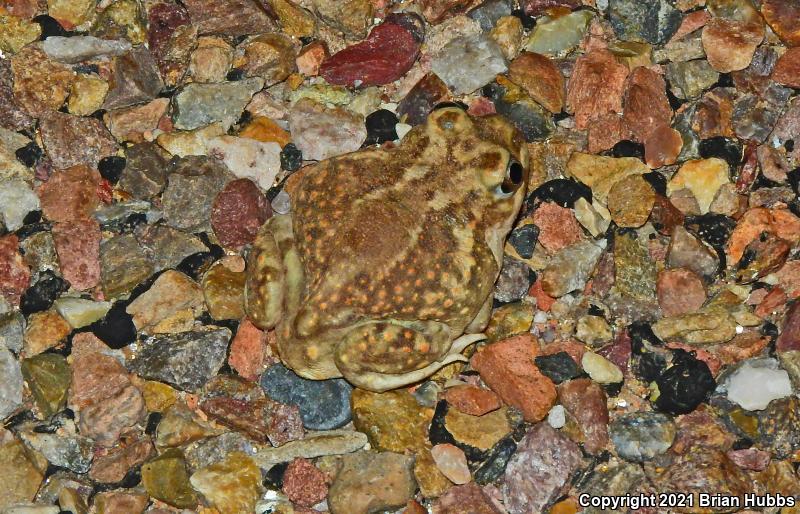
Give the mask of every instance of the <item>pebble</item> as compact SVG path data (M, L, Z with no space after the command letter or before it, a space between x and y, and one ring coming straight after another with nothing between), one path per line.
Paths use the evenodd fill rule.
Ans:
M47 419L57 413L64 408L71 379L70 374L70 369L66 362L65 358L60 355L52 353L45 353L21 360L21 369L24 380L32 395L40 419Z
M554 16L544 15L537 19L535 26L524 45L525 50L556 57L565 55L577 46L585 34L593 17L592 10L577 10L562 16Z
M602 384L611 384L621 382L624 377L622 372L617 366L600 355L593 352L586 351L583 355L581 362L581 366L595 382Z
M268 335L256 327L249 319L245 318L239 325L230 347L228 359L228 364L241 376L254 381L258 378L274 358L267 345Z
M354 85L357 81L360 86L367 86L387 84L397 80L409 71L417 58L421 42L420 32L422 21L413 14L395 14L386 18L383 23L375 27L364 41L348 47L337 52L323 62L318 73L329 83L341 85Z
M607 397L602 388L597 384L588 379L575 379L558 385L559 402L575 421L580 432L584 449L591 454L597 455L606 449L609 444L608 428L609 416L607 405Z
M17 179L13 179L8 181L3 181L0 185L0 220L8 230L13 232L23 226L25 217L31 212L39 210L40 207L39 198L23 180Z
M74 36L70 37L56 36L50 36L43 41L42 48L49 58L62 63L73 64L96 59L106 59L124 54L132 48L130 42L123 40L112 40L100 39L93 36Z
M793 390L789 375L785 370L779 368L779 363L775 359L747 360L733 372L722 384L727 391L727 399L750 411L766 409L770 402L793 394Z
M693 411L700 403L705 402L717 385L707 365L703 362L687 354L673 354L673 365L661 374L656 381L658 387L659 395L655 402L656 407L661 411L673 414L683 414Z
M507 69L505 58L500 47L484 33L471 36L464 36L453 39L431 60L431 68L455 94L465 94L470 93L484 86L494 79L497 74L505 73Z
M434 445L430 450L436 464L439 469L449 480L458 485L465 484L471 480L471 474L467 464L467 460L463 451L454 445L445 443Z
M608 209L612 219L619 227L640 227L646 223L655 204L656 198L656 193L647 181L640 175L629 175L616 182L609 192L607 199Z
M590 122L597 120L606 115L622 112L622 100L625 83L628 73L627 67L619 63L609 50L593 50L577 59L567 85L566 108L568 112L574 113L575 127L579 129L584 129L588 127ZM590 187L595 188L587 183Z
M301 99L293 106L289 116L289 122L290 130L293 135L293 142L302 153L303 158L307 160L321 160L357 150L366 141L367 133L363 118L359 115L352 113L341 108L329 109L311 99Z
M167 185L162 196L162 206L167 224L175 228L192 232L209 226L210 215L214 199L225 187L232 177L225 166L218 160L203 156L188 156L180 159L173 164L167 178Z
M249 38L236 49L244 53L244 63L237 62L238 69L242 70L247 77L259 77L264 79L264 86L269 86L285 80L295 69L295 49L291 39L279 33L270 33Z
M547 421L550 426L555 429L559 429L564 427L566 423L566 411L564 407L560 404L552 407L547 416Z
M22 256L19 251L18 237L12 234L0 237L0 272L0 295L13 305L18 305L22 295L25 291L30 281L30 270L23 260Z
M660 413L650 412L626 413L612 422L609 426L609 433L618 454L623 458L632 462L643 462L651 460L664 453L671 447L676 436L676 426L669 416Z
M587 315L579 318L576 325L575 336L576 338L590 346L596 347L601 346L613 338L613 333L611 328L602 316Z
M239 81L206 84L196 83L189 84L179 93L173 97L174 116L173 121L175 128L182 130L193 130L220 121L226 128L237 121L245 107L255 93L263 87L265 81L257 76Z
M89 352L76 357L73 362L72 381L70 388L69 405L78 413L80 433L93 439L97 444L108 447L114 445L123 431L143 420L145 413L144 401L140 391L132 382L125 368L113 357L95 352Z
M767 22L776 34L789 46L798 46L800 43L800 25L797 20L800 9L792 2L785 0L766 0L762 3L761 12Z
M712 249L707 247L699 240L689 232L683 226L676 226L671 239L666 261L669 266L675 268L685 268L690 270L699 275L706 277L711 277L716 273L719 266L719 261L717 256Z
M764 37L764 28L760 18L754 20L728 19L713 16L703 29L702 34L703 47L710 65L718 72L723 73L745 69L752 60L754 52ZM753 16L758 17L758 13Z
M455 409L448 409L444 418L444 429L450 437L441 438L439 434L435 434L434 425L438 422L435 418L430 431L430 439L432 443L449 442L455 444L476 460L484 456L497 444L511 433L512 429L508 417L508 410L505 406L482 416L473 416L462 413Z
M234 319L240 319L245 316L244 299L246 274L244 272L244 263L241 258L237 256L223 259L213 264L203 276L201 283L206 304L209 313L215 320Z
M53 243L58 257L59 267L64 279L69 283L70 287L76 290L88 290L97 286L101 278L100 249L101 232L99 224L93 220L81 220L72 222L54 223L52 230Z
M19 362L11 352L4 346L0 346L0 373L5 378L0 385L0 419L4 419L15 413L18 408L22 406L23 398L23 378Z
M499 276L495 284L494 297L497 301L504 302L511 302L520 300L526 295L530 286L530 269L526 263L504 256L503 262Z
M403 452L407 450L418 451L425 447L427 429L433 413L428 409L420 406L412 395L406 391L388 391L384 393L374 393L357 389L352 392L352 419L357 430L366 434L372 447L382 451Z
M75 435L67 435L43 433L38 433L34 431L20 431L21 438L28 446L42 454L50 464L71 470L77 473L87 473L93 457L93 443L91 439Z
M75 76L74 72L66 65L49 60L43 50L36 43L27 46L11 58L11 70L13 74L13 82L9 82L9 89L13 83L13 99L9 103L16 106L11 109L18 122L25 122L26 118L21 118L16 112L17 108L22 109L25 114L38 117L59 108L67 97Z
M451 405L463 413L475 416L480 416L498 409L502 405L500 400L496 394L489 390L470 385L456 385L445 390L444 395L444 399Z
M521 335L482 347L471 359L471 366L480 373L482 380L507 403L520 409L527 421L535 422L544 418L556 400L556 390L552 382L538 370L534 362L538 352L538 343L531 335ZM537 394L531 394L534 390Z
M58 314L69 324L72 329L79 329L87 326L103 318L111 307L111 302L95 301L82 298L66 297L61 297L54 302L54 306Z
M570 292L582 289L598 262L604 249L604 241L599 242L602 246L590 241L582 241L569 246L556 253L543 271L541 276L543 292L554 298L558 298Z
M149 438L142 437L135 440L123 448L114 448L108 451L95 455L88 475L94 480L103 483L117 483L123 480L128 472L133 468L140 465L150 458L155 452L153 445Z
M639 158L627 157L617 158L593 155L575 151L570 157L566 166L567 173L576 178L591 189L592 199L605 203L612 188L617 182L628 176L638 174L642 175L650 171Z
M153 264L139 245L134 236L130 234L120 234L102 242L100 246L100 278L101 286L107 298L116 298L131 291L140 283L149 277L153 271Z
M141 377L166 382L186 391L193 391L198 389L213 376L217 373L224 362L231 333L226 327L205 331L192 331L175 334L155 335L142 341L138 354L130 364L130 369Z
M666 69L666 76L669 82L670 90L677 98L684 99L694 99L699 97L708 89L718 81L719 77L719 73L704 59L698 59L682 62L672 62L667 64Z
M324 500L328 492L328 487L326 481L326 475L306 459L297 458L290 462L283 475L283 485L282 490L293 503L305 507L310 507Z
M303 438L303 431L298 408L294 406L283 405L264 398L259 398L251 401L225 396L205 399L200 405L202 412L208 415L211 419L242 433L251 439L261 444L269 443L276 446L283 444L291 440Z
M578 446L565 436L557 432L546 423L540 423L533 426L520 441L516 452L509 461L504 475L503 492L504 505L510 514L522 514L532 511L542 511L546 505L560 496L568 484L568 480L581 464L581 454Z
M44 147L55 168L62 169L81 165L85 165L91 168L96 168L101 159L114 154L117 150L117 144L113 137L103 123L96 119L70 115L58 112L49 112L40 117L40 131Z
M7 509L16 504L32 502L44 478L44 472L46 465L46 460L42 457L30 452L22 442L14 438L4 438L4 442L0 446L0 468L7 479L0 486L0 508Z
M269 189L273 185L281 167L281 148L279 144L272 142L264 143L253 139L230 136L222 136L209 140L206 146L209 154L222 161L231 173L237 177L250 179L257 183L262 189Z
M73 328L54 310L45 310L47 311L38 312L31 314L28 319L24 337L23 353L28 356L36 355L56 346L68 336Z
M125 310L131 317L138 331L150 332L160 327L167 320L187 310L192 314L197 313L202 310L203 304L202 290L198 284L182 273L174 270L167 270L159 276L148 289L128 304Z
M416 488L416 484L412 473L413 457L391 452L370 452L360 451L342 457L342 466L331 485L328 496L328 504L331 514L366 514L372 512L403 507L412 497Z
M55 222L70 222L90 218L100 202L96 192L101 178L98 172L84 165L80 165L68 168L55 174L38 191L43 215L48 219Z
M444 494L439 497L433 505L433 510L434 514L457 514L463 512L469 512L472 514L497 514L500 512L492 500L479 486L470 483L449 488Z
M558 205L552 202L543 202L536 210L533 215L533 223L539 228L537 241L548 250L555 253L564 248L583 241L583 232L572 210Z
M142 465L141 471L142 477L142 483L149 496L178 508L194 508L198 501L197 494L189 483L189 476L183 452L178 449L171 448Z
M609 20L617 36L621 39L626 40L647 42L653 44L663 44L677 31L682 19L682 14L669 3L663 0L648 0L641 2L630 0L609 0L608 4Z
M509 78L514 82L525 89L532 98L552 113L557 113L562 110L565 100L565 79L552 60L547 56L531 52L524 52L511 62L508 70Z
M274 400L289 404L298 406L304 427L310 430L329 430L342 427L351 421L351 396L353 389L344 379L314 380L303 379L281 364L274 364L261 376L260 383L265 393Z

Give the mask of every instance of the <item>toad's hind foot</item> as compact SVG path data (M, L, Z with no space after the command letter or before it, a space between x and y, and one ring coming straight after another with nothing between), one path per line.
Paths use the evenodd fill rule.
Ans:
M469 334L460 337L453 341L448 350L426 355L396 347L390 349L379 358L381 364L377 365L369 354L374 352L362 351L363 345L358 346L360 353L340 347L336 353L337 366L347 380L357 387L373 391L380 392L405 386L421 381L437 372L441 368L455 362L465 362L469 361L461 352L470 345L485 338L484 334ZM406 335L411 338L422 339L432 334L411 333ZM420 363L424 364L418 369L410 365L403 370L403 364ZM426 339L421 343L417 342L416 347L430 343Z

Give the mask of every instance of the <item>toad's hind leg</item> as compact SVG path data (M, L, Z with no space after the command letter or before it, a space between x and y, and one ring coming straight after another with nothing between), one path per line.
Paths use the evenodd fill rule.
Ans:
M444 366L453 362L468 360L460 353L469 345L485 338L482 334L465 335L451 342L451 334L447 325L433 321L381 320L360 325L351 330L337 347L334 358L338 369L348 381L360 388L380 392L404 386L423 380Z
M292 297L291 283L299 280L300 271L295 248L290 215L279 215L271 218L262 226L254 242L247 259L247 279L245 287L245 305L247 314L255 325L263 329L270 329L278 323L287 307L287 303L293 303L298 300Z

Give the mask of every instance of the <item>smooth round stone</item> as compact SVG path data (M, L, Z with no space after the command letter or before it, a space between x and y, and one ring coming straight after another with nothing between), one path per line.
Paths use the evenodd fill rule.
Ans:
M619 455L624 459L635 462L643 462L667 451L673 443L676 433L676 426L668 415L651 412L625 414L609 425L609 433Z
M312 430L327 430L339 428L351 421L350 397L353 389L344 379L312 380L303 379L281 364L274 364L262 375L261 386L269 397L282 403L293 404L299 407L302 421L305 428Z

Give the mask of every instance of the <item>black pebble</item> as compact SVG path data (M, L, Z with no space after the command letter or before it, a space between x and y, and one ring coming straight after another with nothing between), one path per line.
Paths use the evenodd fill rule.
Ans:
M761 335L769 337L775 339L779 334L778 327L772 322L767 321L760 327L759 331Z
M638 143L628 140L622 140L615 144L611 151L613 156L617 158L626 157L633 157L644 160L644 144Z
M722 214L707 213L703 215L690 217L686 221L687 228L693 229L696 233L698 237L716 249L720 250L724 253L725 246L736 224L734 219Z
M89 328L93 334L103 341L108 347L115 349L120 349L134 342L136 338L136 328L130 315L125 311L127 304L122 302L118 302L113 305L104 318L92 324Z
M499 478L505 471L509 460L516 450L517 446L514 440L510 437L506 437L500 441L490 450L490 454L483 463L473 474L475 482L481 485L485 485L493 482Z
M577 365L567 352L559 352L551 355L537 356L535 359L535 363L541 373L551 379L554 383L558 384L576 377L581 373Z
M662 352L658 350L664 347L664 343L653 333L650 325L642 322L637 322L628 326L628 333L631 340L632 362L632 371L639 377L645 381L649 382L654 380L663 373L666 367L668 354L666 350Z
M605 317L605 314L601 308L594 304L590 304L587 314L594 316Z
M116 156L108 156L110 157L105 157L99 161L98 168L101 176L112 184L116 184L120 177L126 165L126 160L124 157Z
M656 381L659 389L659 396L655 403L657 409L674 415L685 414L693 411L702 403L707 400L716 387L716 383L706 363L696 358L689 353L681 350L674 350L673 355L673 365L662 373Z
M152 412L148 415L145 432L148 435L154 435L160 422L162 418L162 414L159 412Z
M36 282L32 285L23 293L20 303L20 310L23 315L27 316L33 313L47 310L59 296L62 293L69 289L69 283L50 270L46 270L40 274Z
M433 445L446 443L451 444L456 444L454 437L449 433L445 427L445 418L449 408L448 403L444 400L440 400L436 405L429 431L429 440Z
M282 150L280 154L281 168L287 171L295 171L301 167L302 163L302 152L292 143L287 143Z
M623 382L619 382L615 383L601 385L607 397L615 397L619 395L621 391L623 386Z
M199 237L204 244L210 250L205 252L199 252L188 256L175 268L196 280L217 260L221 258L225 253L221 247L211 242L208 235L204 232L194 234Z
M754 443L752 440L746 437L742 437L734 442L732 446L732 450L737 450L748 449L752 447Z
M535 225L531 224L528 224L515 228L510 234L508 240L521 257L527 259L532 257L539 233L539 228Z
M667 196L667 184L666 177L662 174L655 171L643 174L643 178L649 183L656 193L662 196Z
M534 200L539 200L543 202L550 201L566 208L573 208L576 201L581 197L585 198L588 202L592 202L592 192L589 187L579 182L568 179L555 179L544 183L540 186L531 194L530 198Z
M90 74L94 73L95 74L99 73L99 66L96 64L79 64L73 66L73 70L77 73L86 74Z
M33 18L34 22L40 25L41 29L41 35L39 39L42 41L51 36L63 36L65 37L70 35L55 19L48 15L40 15Z
M244 70L239 68L233 68L228 72L226 76L226 80L231 81L238 81L243 79L245 75Z
M729 73L721 73L718 80L711 88L712 89L719 87L734 87L733 76Z
M105 109L98 109L98 110L94 112L89 116L97 120L103 122L106 111Z
M787 153L789 153L793 152L795 145L794 139L790 139L786 141L785 141L783 145Z
M36 211L32 211L27 214L23 219L23 225L27 225L36 224L41 222L42 216L42 211L37 209Z
M302 45L304 46L308 45L314 41L314 38L307 36L303 36L299 38L301 42Z
M27 167L33 167L42 156L44 151L34 142L31 142L26 145L16 150L15 155L18 161Z
M368 115L365 120L365 124L367 132L367 136L364 145L368 146L396 140L398 136L395 129L396 125L399 121L396 115L390 111L385 109L380 109Z
M519 18L522 24L523 28L530 30L536 26L536 18L525 13L523 9L516 9L511 11L511 15Z
M706 158L716 157L726 161L732 171L737 170L743 158L743 147L737 140L725 138L720 136L701 140L699 143L699 152L701 157Z
M800 167L794 169L787 174L788 181L792 188L796 196L800 195Z
M123 479L119 484L119 488L131 488L135 487L141 483L141 468L137 467L128 471L128 472Z
M284 462L272 466L264 475L263 485L267 488L282 489L283 485L283 480L287 467L288 469L289 462Z

